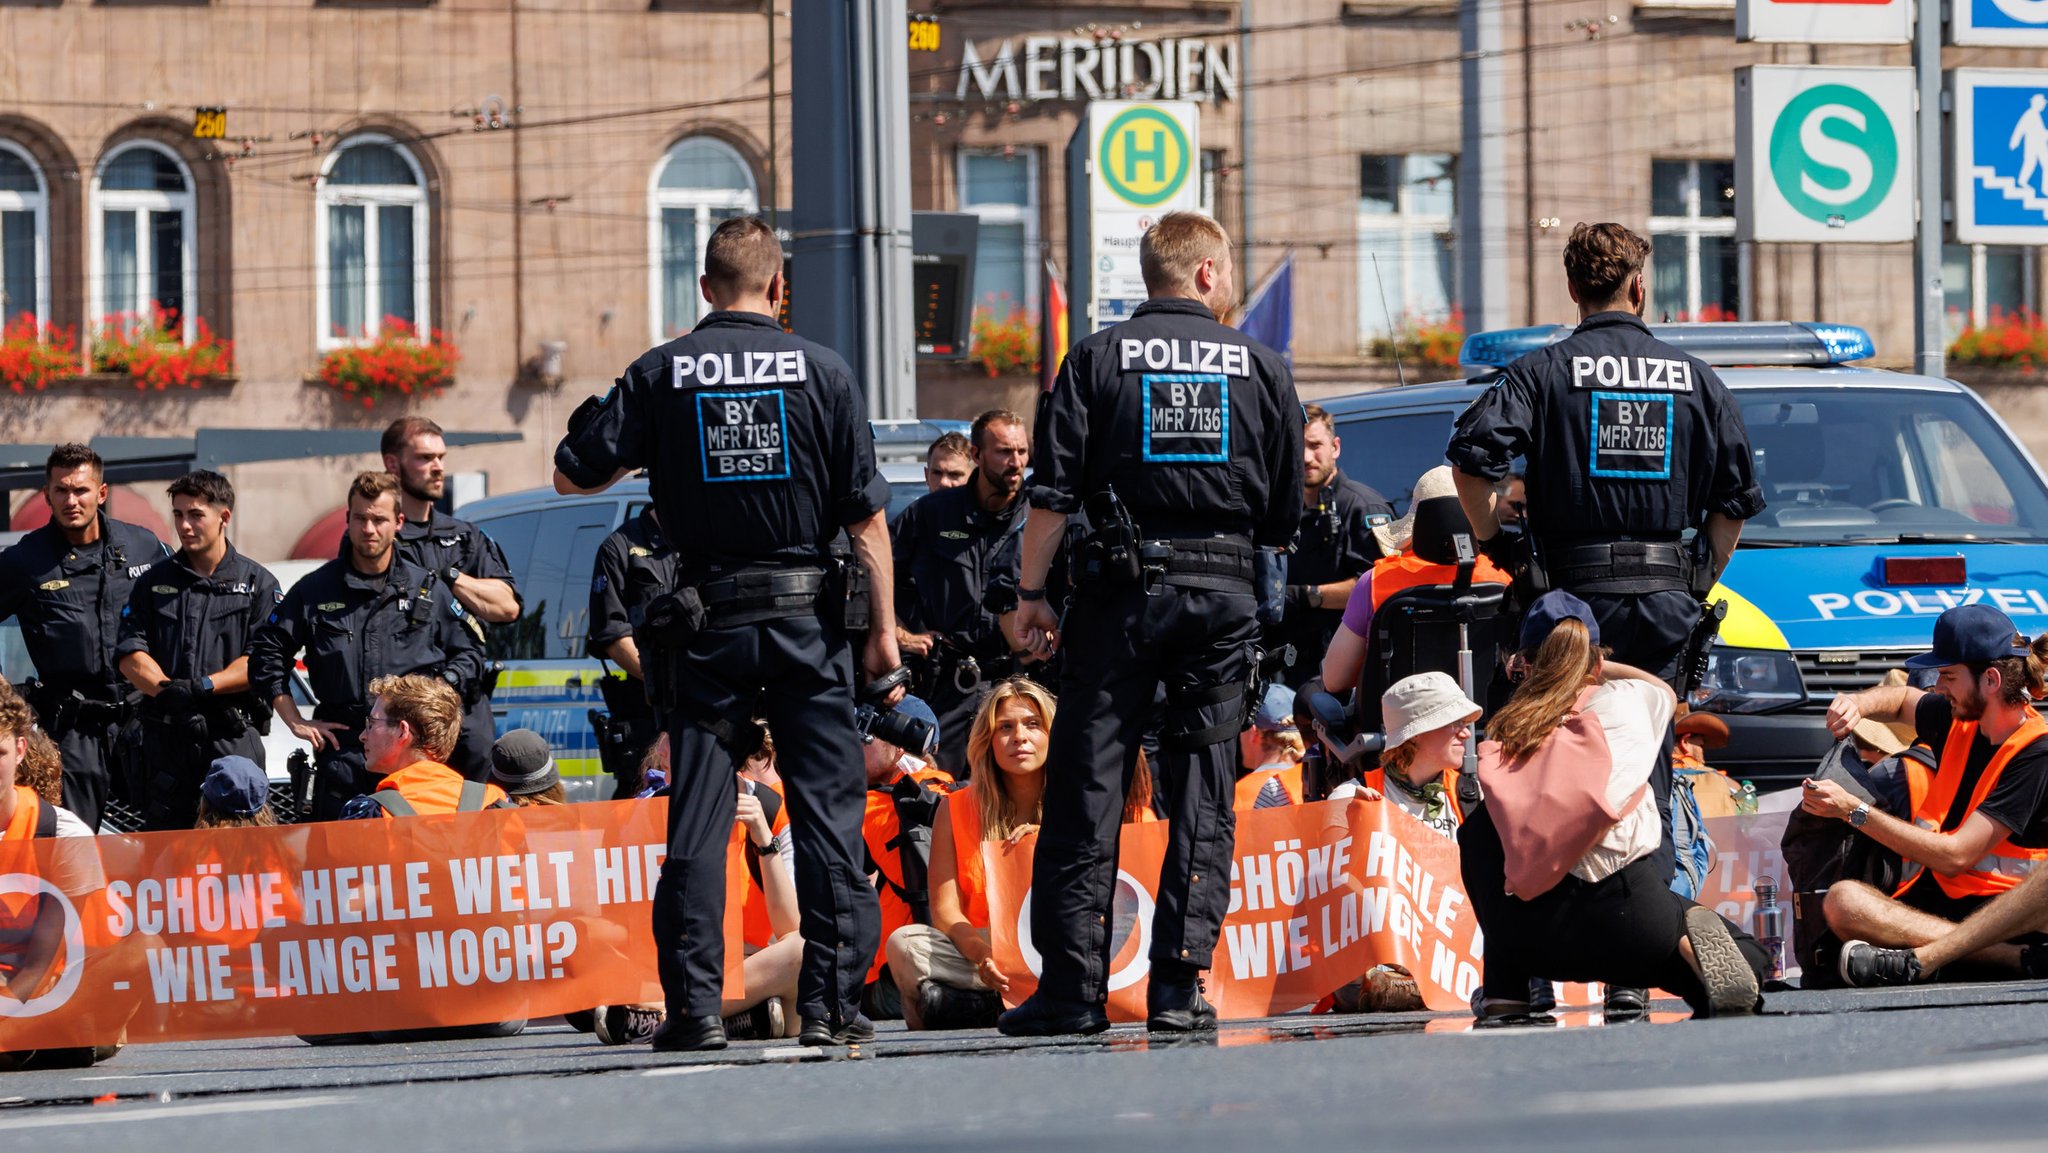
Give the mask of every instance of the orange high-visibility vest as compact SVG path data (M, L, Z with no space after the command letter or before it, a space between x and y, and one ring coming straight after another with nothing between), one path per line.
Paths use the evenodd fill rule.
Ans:
M1456 791L1456 769L1447 772L1438 780L1444 787L1447 808L1451 813L1456 824L1462 826L1464 816ZM1390 795L1397 786L1390 786L1386 780L1384 768L1374 768L1361 775L1363 785L1380 793L1383 797Z
M1975 722L1953 721L1938 767L1930 778L1924 767L1905 757L1913 823L1931 831L1942 832L1941 824L1955 799L1979 725ZM2009 839L1991 849L1970 868L1953 877L1934 874L1939 887L1951 898L1995 895L2016 887L2038 864L2048 860L2048 849L2030 849L2012 845ZM2048 733L2048 722L2030 707L2022 723L1995 751L1974 787L1962 819L1966 820L1990 794L2012 757ZM1904 880L1893 896L1901 896L1920 876L1922 865L1906 859Z
M1383 558L1374 564L1371 574L1372 607L1376 613L1391 596L1407 588L1450 585L1456 581L1457 565L1430 562L1406 550L1394 556ZM1511 578L1482 554L1476 560L1472 578L1474 584L1509 584Z
M454 813L459 811L465 779L451 767L428 760L420 760L390 773L377 786L378 790L394 790L420 815ZM507 794L496 784L485 784L482 807L491 808L507 800ZM383 811L385 818L393 817L389 811Z
M1292 805L1303 804L1302 765L1296 764L1284 768L1252 771L1237 780L1235 786L1234 809L1241 811L1253 809L1259 796L1269 780L1278 779Z
M982 826L978 803L972 782L947 797L956 863L956 883L963 912L971 926L985 929L991 927L991 915L988 907L985 868L981 852Z
M880 970L886 962L886 942L896 930L915 921L913 910L900 894L903 878L898 851L890 845L902 831L892 795L885 789L871 788L867 793L863 824L863 835L868 855L877 867L881 882L877 885L881 924L880 943L866 979L871 983L878 979ZM954 780L949 774L937 769L919 769L908 774L913 778L944 791Z

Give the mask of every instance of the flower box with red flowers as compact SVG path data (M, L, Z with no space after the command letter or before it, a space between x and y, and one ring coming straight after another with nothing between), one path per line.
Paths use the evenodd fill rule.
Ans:
M176 314L153 304L149 317L120 313L105 319L91 346L91 368L94 373L126 377L137 390L199 389L205 383L229 377L233 371L233 343L219 338L203 318L194 321L192 338L186 340L183 323Z
M370 409L388 399L434 396L452 384L460 355L454 345L439 330L430 330L423 341L412 326L395 317L386 317L375 336L366 342L333 349L324 355L319 370L312 379L334 390L344 402Z

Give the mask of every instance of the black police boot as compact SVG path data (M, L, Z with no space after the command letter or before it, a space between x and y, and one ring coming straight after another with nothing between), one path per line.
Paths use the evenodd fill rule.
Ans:
M1147 993L1148 1031L1177 1033L1212 1031L1216 1028L1217 1013L1204 996L1199 971L1188 965L1155 963L1152 967Z
M926 978L919 985L919 1003L923 1028L929 1030L944 1030L986 1028L995 1024L1002 1010L1000 999L993 991L957 989Z
M1006 1036L1093 1035L1109 1028L1109 1021L1103 1008L1097 1005L1051 999L1041 992L1033 994L1017 1007L1002 1013L997 1020L997 1029Z
M815 1047L856 1044L873 1040L876 1031L872 1022L865 1014L857 1014L852 1020L835 1028L829 1020L805 1016L797 1042L802 1046Z
M715 1014L701 1017L688 1017L670 1016L649 1042L653 1051L660 1053L716 1051L727 1048L728 1043L722 1019Z

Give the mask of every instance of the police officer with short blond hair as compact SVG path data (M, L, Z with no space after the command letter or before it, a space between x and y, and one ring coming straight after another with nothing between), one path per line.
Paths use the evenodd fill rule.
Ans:
M1159 879L1151 940L1147 1027L1158 1033L1214 1029L1216 1015L1196 980L1209 967L1229 898L1237 739L1256 703L1244 699L1258 638L1253 577L1254 549L1284 547L1294 539L1303 495L1303 415L1288 367L1277 354L1215 319L1236 297L1230 242L1222 227L1197 212L1164 215L1141 239L1140 258L1149 296L1129 320L1083 338L1068 353L1052 389L1039 402L1016 628L1035 654L1062 653L1061 706L1052 728L1040 834L1033 867L1032 935L1044 963L1036 993L998 1022L1011 1035L1091 1033L1105 1029L1120 822L1139 740L1162 682L1166 699L1157 778L1168 806L1169 840ZM1076 579L1062 622L1044 602L1050 564L1069 517L1085 510L1091 531L1076 547Z

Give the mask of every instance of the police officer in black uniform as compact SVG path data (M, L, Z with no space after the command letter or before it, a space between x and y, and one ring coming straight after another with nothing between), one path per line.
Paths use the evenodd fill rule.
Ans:
M249 679L294 734L314 745L316 762L312 815L317 820L337 820L347 800L372 791L376 783L365 771L362 732L369 715L368 684L379 676L417 674L441 677L459 694L466 693L483 669L482 649L442 578L399 557L394 541L401 524L398 481L388 473L367 472L357 475L349 490L345 554L298 581L249 642ZM313 720L304 719L290 693L289 672L303 649L307 676L317 703Z
M917 500L899 517L893 529L900 648L918 674L918 694L938 714L941 739L935 755L939 766L959 780L967 779L966 748L973 713L990 685L1015 671L1017 666L995 616L983 605L997 557L1007 552L1014 567L1015 551L1002 547L1022 530L1026 505L1022 495L1030 451L1024 420L1012 411L992 410L977 417L969 434L975 468L966 485L938 489Z
M1249 716L1245 691L1258 636L1252 579L1254 547L1285 547L1295 536L1302 496L1302 413L1287 366L1275 353L1215 320L1235 291L1229 240L1219 225L1196 212L1167 213L1144 235L1139 252L1150 299L1128 320L1077 342L1039 408L1016 624L1034 651L1063 650L1062 706L1052 729L1041 829L1033 870L1032 935L1044 961L1038 992L999 1021L1013 1036L1097 1031L1105 1028L1119 821L1132 764L1129 755L1162 680L1168 696L1158 776L1167 799L1170 841L1160 875L1150 949L1149 1028L1173 1032L1214 1028L1215 1012L1200 993L1196 975L1210 964L1229 894L1238 734ZM1063 622L1056 623L1043 598L1049 563L1068 516L1086 506L1093 531L1078 547L1079 574Z
M1710 366L1651 336L1642 319L1648 242L1620 224L1577 224L1563 252L1567 283L1582 320L1570 337L1518 359L1460 416L1446 452L1476 537L1516 575L1516 600L1525 604L1550 587L1570 591L1591 605L1615 660L1656 673L1677 685L1689 639L1702 617L1704 599L1735 547L1744 522L1764 510L1740 410ZM1508 557L1495 508L1495 490L1517 457L1526 457L1525 556ZM1670 732L1651 780L1665 829L1670 829ZM1674 868L1674 849L1668 834L1658 852L1664 875ZM1689 545L1680 538L1687 529L1698 530Z
M101 458L86 445L60 444L47 458L44 494L52 518L0 555L0 620L17 615L36 677L22 686L42 728L58 743L63 762L63 805L97 830L112 795L141 811L146 785L120 748L119 733L127 717L128 688L119 675L115 652L122 614L138 577L170 553L152 532L106 515L107 488Z
M225 535L233 514L236 493L227 478L216 472L198 469L168 486L180 550L138 579L123 616L118 651L120 672L146 699L141 708L142 732L150 769L146 830L190 829L197 817L201 787L216 758L243 756L262 767L265 759L262 735L271 717L268 701L250 688L247 652L248 640L282 599L278 581L269 571L238 553Z
M659 519L651 505L606 537L598 549L589 599L586 650L591 657L616 665L627 675L623 678L607 675L599 684L606 708L590 712L603 766L615 779L614 799L634 796L640 788L640 759L659 733L658 715L649 700L643 663L652 655L641 650L634 628L644 623L646 610L653 600L676 586L677 559L659 525Z
M874 1029L859 1007L866 971L879 943L877 896L862 871L861 823L866 791L854 714L857 672L849 638L849 603L867 602L870 623L860 663L869 679L897 673L892 567L886 523L887 487L876 471L862 390L834 352L782 331L774 319L784 292L781 245L760 219L738 218L722 223L707 243L701 291L714 308L690 334L651 350L629 367L607 399L580 407L556 455L558 492L597 492L634 468L646 467L661 527L681 547L677 591L649 608L646 633L659 639L667 659L646 667L658 707L667 710L672 762L669 851L655 895L654 930L669 1015L653 1046L662 1052L724 1048L721 1004L726 847L735 819L734 769L751 743L754 715L764 716L777 741L777 768L789 790L804 951L797 993L804 1045L829 1045L871 1038ZM859 575L829 558L828 547L843 527L866 574L870 597L846 591ZM883 702L900 700L901 684L893 684Z
M464 621L482 644L488 626L516 622L524 608L514 577L498 545L472 523L441 511L437 505L446 491L446 446L441 426L426 418L414 416L397 419L385 430L380 445L386 471L399 478L401 511L405 519L396 539L400 557L441 577L465 611ZM461 738L448 764L469 779L481 781L488 776L496 733L491 697L496 681L495 664L487 663L485 671L467 692Z
M1329 412L1312 403L1304 408L1304 494L1294 551L1288 559L1283 620L1267 629L1267 649L1276 652L1285 644L1295 647L1294 663L1280 670L1274 679L1296 689L1318 674L1322 657L1341 622L1344 606L1357 580L1383 553L1372 528L1392 522L1394 510L1386 499L1375 490L1344 475L1337 463L1342 448Z

